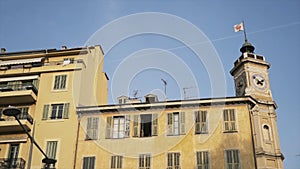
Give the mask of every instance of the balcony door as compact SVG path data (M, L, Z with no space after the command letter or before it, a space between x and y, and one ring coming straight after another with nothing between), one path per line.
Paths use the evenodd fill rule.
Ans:
M10 147L8 157L8 166L12 168L14 168L17 164L19 150L19 146L21 145L18 144L11 144Z

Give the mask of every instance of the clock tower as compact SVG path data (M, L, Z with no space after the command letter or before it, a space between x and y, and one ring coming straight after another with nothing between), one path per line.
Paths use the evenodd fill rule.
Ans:
M234 78L236 95L238 97L247 96L251 96L256 102L255 106L250 108L250 114L252 126L252 134L256 161L256 165L258 169L269 168L283 168L283 164L282 162L284 158L281 152L280 147L278 131L277 126L277 116L275 110L278 107L272 97L270 86L270 82L268 74L268 69L270 68L270 64L266 61L264 56L260 55L254 53L255 47L246 40L240 50L242 54L234 63L234 66L230 72Z

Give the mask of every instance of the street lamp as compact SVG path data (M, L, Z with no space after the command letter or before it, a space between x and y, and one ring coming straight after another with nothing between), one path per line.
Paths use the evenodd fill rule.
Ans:
M58 161L57 160L50 158L48 158L48 156L46 154L37 143L27 130L22 124L17 116L22 112L18 109L18 108L10 106L6 108L2 111L2 115L3 114L7 116L12 116L14 117L30 139L31 141L39 150L44 156L46 158L42 159L42 163L45 163L45 169L49 169L52 163L54 167L56 165L54 164Z

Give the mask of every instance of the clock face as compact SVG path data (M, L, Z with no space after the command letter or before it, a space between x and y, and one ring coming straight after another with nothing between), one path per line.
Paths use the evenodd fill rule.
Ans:
M266 80L264 76L260 74L253 74L252 76L252 80L253 84L255 87L256 88L260 90L265 90L267 86L266 84Z
M239 96L244 95L245 93L246 84L246 80L245 80L244 76L239 76L241 77L237 78L236 83L236 95Z

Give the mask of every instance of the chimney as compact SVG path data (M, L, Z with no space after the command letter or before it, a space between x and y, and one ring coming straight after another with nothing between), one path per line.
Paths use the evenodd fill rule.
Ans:
M1 48L1 54L5 53L6 51L6 49L5 48Z
M67 49L67 46L63 45L65 46L61 46L62 51L63 50Z

